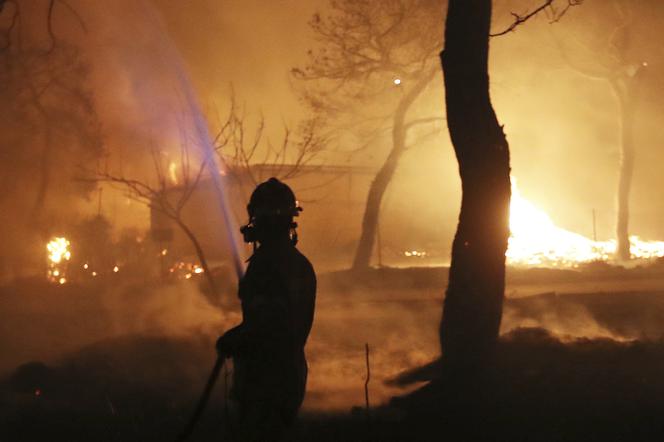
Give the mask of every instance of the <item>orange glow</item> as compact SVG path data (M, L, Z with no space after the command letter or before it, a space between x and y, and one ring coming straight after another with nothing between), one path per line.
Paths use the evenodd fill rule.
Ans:
M204 273L204 269L200 265L181 261L174 264L168 271L172 274L179 279L183 278L186 279L191 279L194 275L198 275Z
M48 243L46 247L48 252L48 257L51 262L55 264L60 264L63 260L67 261L71 258L71 254L69 250L70 242L66 238L62 237L56 237Z
M420 258L428 256L426 251L410 250L412 251L407 251L403 252L405 257L416 257Z
M55 237L46 244L48 269L47 274L47 278L54 283L64 284L68 281L65 277L65 272L68 262L71 258L71 253L69 249L71 243L64 237Z
M517 186L517 180L512 176L512 196L510 208L510 234L508 249L506 253L508 264L514 265L529 266L574 267L582 263L594 261L608 261L614 257L616 246L615 240L601 241L594 241L579 234L557 227L546 213L521 196ZM630 236L632 258L640 259L650 259L664 256L664 241L644 241L635 236Z

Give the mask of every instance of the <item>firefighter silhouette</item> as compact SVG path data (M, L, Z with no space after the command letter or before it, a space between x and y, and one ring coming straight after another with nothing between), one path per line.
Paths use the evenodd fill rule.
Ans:
M313 321L316 290L316 277L312 266L306 257L297 250L296 224L293 219L301 210L291 189L276 178L271 178L255 188L247 207L250 222L241 229L245 241L254 244L254 252L250 259L246 273L239 283L239 296L242 308L243 320L240 325L228 331L217 340L217 350L220 355L233 358L234 370L231 397L237 408L235 428L241 441L268 441L279 440L294 421L304 397L307 375L307 366L304 349Z

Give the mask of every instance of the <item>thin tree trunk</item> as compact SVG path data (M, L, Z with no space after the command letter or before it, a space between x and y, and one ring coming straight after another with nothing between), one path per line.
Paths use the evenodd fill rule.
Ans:
M51 164L53 144L53 132L51 119L49 114L40 102L39 95L36 90L34 84L30 83L29 87L33 98L32 104L42 119L42 123L44 130L44 137L40 162L40 180L37 188L37 192L30 215L30 221L38 225L40 229L44 226L41 225L44 205L46 201L51 179Z
M393 176L399 161L406 148L407 127L405 121L407 113L413 103L433 78L438 69L431 69L425 73L420 78L404 96L399 103L394 116L392 132L392 148L385 162L372 182L369 190L362 222L361 234L356 251L352 268L356 270L368 269L374 247L381 204L386 190Z
M505 255L509 233L510 172L508 143L492 107L489 92L488 61L488 45L491 16L491 0L450 0L445 31L445 48L441 55L445 81L448 128L458 161L462 187L462 202L457 231L452 248L452 259L440 330L440 339L444 361L451 367L478 366L490 353L497 339L502 315L505 278Z
M621 149L621 154L617 201L617 222L616 224L617 246L616 250L618 259L625 261L631 258L629 235L628 229L629 217L629 199L632 181L634 165L633 124L634 109L628 97L623 97L621 104L622 109L621 114L621 138L622 142Z
M631 257L629 234L629 201L634 167L635 153L633 137L633 130L635 114L635 102L637 93L638 77L638 72L637 77L624 79L622 84L615 80L610 82L618 99L620 107L621 127L621 153L617 194L616 247L616 258L621 261L628 261Z
M178 219L175 220L175 221L189 239L193 245L195 249L197 256L199 260L205 276L209 284L213 299L219 295L219 292L209 267L203 250L201 246L194 233L189 229L185 223Z
M50 185L51 179L51 164L52 142L52 133L49 123L44 123L44 142L40 159L39 183L37 187L37 191L31 212L31 221L41 227L42 215L44 206Z

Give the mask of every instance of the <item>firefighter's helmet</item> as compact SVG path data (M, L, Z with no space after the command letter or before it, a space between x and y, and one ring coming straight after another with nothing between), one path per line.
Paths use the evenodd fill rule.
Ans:
M273 177L257 186L250 198L247 208L249 219L249 223L241 228L245 241L253 243L262 241L265 237L284 230L289 230L294 243L298 241L295 231L297 225L293 220L302 210L297 201L295 195L289 186Z

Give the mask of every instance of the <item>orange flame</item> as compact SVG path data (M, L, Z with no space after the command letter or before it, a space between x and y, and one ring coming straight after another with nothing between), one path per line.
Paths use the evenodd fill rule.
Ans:
M506 254L508 263L512 265L534 266L575 267L582 263L597 261L609 261L614 257L616 249L616 240L600 241L594 241L582 235L557 227L547 214L522 197L518 189L516 179L512 176L512 196L510 208L510 229L511 233ZM664 256L664 241L644 241L636 236L630 236L632 258L640 259L650 259Z

